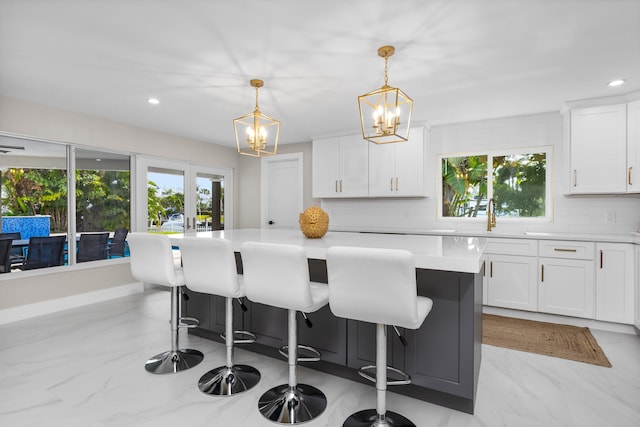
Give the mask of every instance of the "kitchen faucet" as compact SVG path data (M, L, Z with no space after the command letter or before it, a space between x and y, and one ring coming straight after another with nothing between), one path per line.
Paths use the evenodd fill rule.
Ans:
M493 198L491 198L488 203L487 206L487 231L491 231L493 227L496 227L496 225L495 202ZM493 204L493 209L491 209L491 208Z

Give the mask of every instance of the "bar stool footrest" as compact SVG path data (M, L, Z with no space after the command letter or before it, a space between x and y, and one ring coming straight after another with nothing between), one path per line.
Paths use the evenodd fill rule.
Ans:
M180 317L178 320L178 327L181 328L186 328L188 329L197 327L201 324L197 318L189 317Z
M303 345L297 345L298 351L302 350L307 352L311 354L312 356L297 357L297 362L316 362L321 360L321 355L319 351L312 347ZM280 347L279 353L286 358L288 358L288 345Z
M406 385L411 384L411 377L406 373L396 368L390 367L392 366L387 366L386 369L400 376L402 379L393 380L389 381L387 378L387 386ZM376 365L368 365L360 368L358 374L362 377L374 383L376 382L376 376L368 373L367 371L376 371Z
M255 334L250 332L241 330L236 330L238 331L234 331L234 337L233 344L250 344L255 342L256 338ZM226 342L226 334L222 332L219 336Z

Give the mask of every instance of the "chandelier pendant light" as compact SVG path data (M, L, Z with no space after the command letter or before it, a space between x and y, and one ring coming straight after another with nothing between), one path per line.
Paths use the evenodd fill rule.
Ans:
M378 56L384 58L385 62L384 73L385 77L383 86L375 90L358 97L362 134L364 139L378 144L382 144L406 141L408 140L413 103L412 99L400 89L388 86L388 59L394 54L395 50L393 46L383 46L378 49Z
M272 155L276 154L280 127L280 122L260 112L258 102L258 89L264 85L263 80L252 79L249 84L255 88L256 94L255 108L253 112L233 120L235 137L238 151L241 154L257 157Z

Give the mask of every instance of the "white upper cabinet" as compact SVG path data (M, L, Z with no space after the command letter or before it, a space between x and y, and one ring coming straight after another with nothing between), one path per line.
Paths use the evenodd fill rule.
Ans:
M410 129L409 141L403 142L377 145L372 143L369 148L369 196L374 197L425 197L424 176L425 140L424 128L414 128Z
M359 197L368 197L368 142L363 140L361 135L346 136L318 139L314 140L312 146L313 180L312 185L314 198Z
M570 162L571 166L570 189L570 194L625 193L627 189L627 167L626 124L627 120L626 103L605 106L573 109L570 115Z
M640 193L640 99L627 104L627 186L627 192L632 193Z

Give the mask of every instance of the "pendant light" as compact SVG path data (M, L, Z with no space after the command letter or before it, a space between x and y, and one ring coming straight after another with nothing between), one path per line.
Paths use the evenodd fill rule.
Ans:
M279 135L280 122L261 113L258 104L258 90L265 84L262 80L256 79L252 79L249 84L256 89L256 99L255 108L253 112L233 120L235 137L238 151L241 154L257 157L272 155L276 154Z
M395 50L393 46L383 46L378 49L378 56L383 57L385 62L384 75L384 85L375 90L358 97L362 134L364 139L379 144L407 141L409 136L410 123L413 103L412 99L400 89L388 86L388 59L394 54Z

